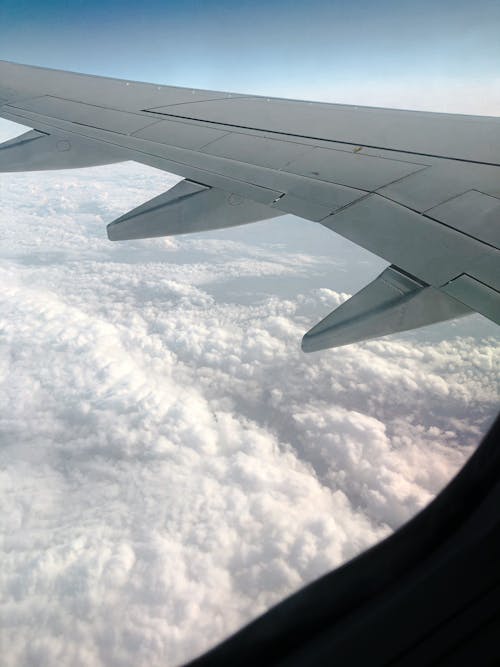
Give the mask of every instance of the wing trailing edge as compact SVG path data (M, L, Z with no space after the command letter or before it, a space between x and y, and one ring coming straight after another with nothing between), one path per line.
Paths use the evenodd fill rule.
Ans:
M108 238L113 241L150 238L198 232L235 226L279 216L282 212L238 195L187 180L183 180L167 191L134 209L107 225Z
M473 312L470 308L437 289L422 282L394 266L390 266L372 282L351 298L337 308L302 337L302 351L311 352L336 347L413 329L465 315Z

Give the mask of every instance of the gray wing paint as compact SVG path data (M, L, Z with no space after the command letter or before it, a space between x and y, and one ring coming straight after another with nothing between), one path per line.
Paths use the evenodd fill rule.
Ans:
M500 324L500 118L466 116L306 102L148 84L45 69L0 61L0 116L34 129L0 146L0 171L59 169L134 160L181 176L186 179L169 191L108 224L108 238L117 240L193 232L236 225L290 213L319 223L385 259L391 266L369 285L320 322L303 339L303 350L313 351L403 331L476 311Z

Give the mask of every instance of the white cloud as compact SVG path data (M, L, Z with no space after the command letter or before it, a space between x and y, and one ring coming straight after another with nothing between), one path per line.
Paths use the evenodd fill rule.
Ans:
M210 235L112 245L105 238L104 223L176 182L170 176L131 164L70 173L1 175L0 344L1 393L0 418L1 545L0 550L0 639L5 665L159 665L179 663L204 649L291 592L380 539L428 502L463 463L496 410L498 352L494 329L478 317L434 329L307 356L300 352L300 337L306 329L345 298L347 261L309 252L287 237L293 220ZM310 224L311 233L328 233ZM378 273L378 263L364 270Z

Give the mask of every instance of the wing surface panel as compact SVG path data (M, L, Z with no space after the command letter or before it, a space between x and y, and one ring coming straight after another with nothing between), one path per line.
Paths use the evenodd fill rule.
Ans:
M304 144L239 133L228 132L221 138L214 141L202 150L211 155L232 159L236 159L247 163L273 169L283 169L305 154L313 150L313 147Z
M425 212L449 200L474 189L482 192L491 196L500 197L500 167L491 166L444 160L434 160L429 168L409 175L402 179L381 188L378 192L385 197L419 212Z
M73 101L52 96L42 96L10 105L14 109L31 112L40 115L61 120L70 119L72 123L88 126L122 134L131 134L153 124L157 121L143 115L113 110L94 105Z
M322 224L339 233L343 236L400 267L427 283L439 287L461 274L465 268L474 264L478 258L498 257L498 252L491 247L438 222L394 203L375 194L372 194L324 220Z
M427 165L393 160L385 158L363 155L361 151L356 153L331 149L315 148L288 165L285 170L300 175L317 178L321 180L356 188L369 192L377 190L383 186L407 176L412 173L424 169Z
M157 143L194 150L201 150L207 145L227 135L226 131L218 130L205 126L189 124L181 121L157 121L157 122L133 133L135 137Z
M498 249L500 248L500 199L474 190L469 191L440 205L426 212L428 216L446 224Z
M500 292L467 274L462 274L443 287L442 291L463 303L468 305L473 311L480 312L493 321L500 325Z

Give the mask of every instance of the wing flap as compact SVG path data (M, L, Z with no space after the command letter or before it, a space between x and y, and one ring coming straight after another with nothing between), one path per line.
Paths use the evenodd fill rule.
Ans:
M197 232L235 226L279 216L281 212L233 193L229 193L187 180L183 180L166 192L125 214L107 226L108 238L113 241L149 238Z
M466 306L440 291L391 266L358 293L336 309L302 337L302 348L306 353L349 344L383 336L392 333L405 331L469 314L471 310Z

